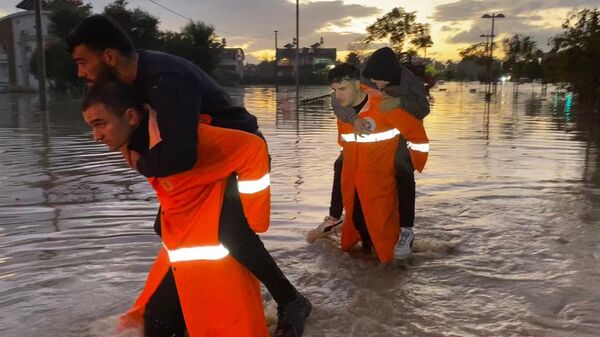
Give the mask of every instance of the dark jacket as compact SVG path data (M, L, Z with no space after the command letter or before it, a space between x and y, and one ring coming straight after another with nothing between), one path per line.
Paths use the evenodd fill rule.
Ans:
M198 115L203 114L211 115L211 125L247 131L253 133L257 132L258 128L256 117L249 113L245 108L234 105L230 97L215 81L196 65L180 57L156 51L137 50L139 56L137 74L134 84L140 103L148 104L156 110L162 141L150 150L148 150L147 128L140 127L133 136L129 148L140 152L141 156L137 164L138 169L145 177L163 177L191 169L198 159L196 154Z

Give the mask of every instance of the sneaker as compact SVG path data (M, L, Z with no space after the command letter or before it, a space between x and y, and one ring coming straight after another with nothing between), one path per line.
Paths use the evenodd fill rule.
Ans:
M341 228L341 224L343 223L343 217L335 218L330 216L326 216L323 222L315 228L310 230L307 235L307 242L311 243L318 239L326 236L332 233L339 233Z
M412 247L414 239L414 233L411 227L401 228L401 235L399 240L397 244L394 249L394 259L400 260L408 258L412 255Z
M276 328L273 337L299 337L303 334L307 317L310 315L312 309L312 305L309 300L299 293L296 299L282 306L278 306L278 311L277 315L278 319Z

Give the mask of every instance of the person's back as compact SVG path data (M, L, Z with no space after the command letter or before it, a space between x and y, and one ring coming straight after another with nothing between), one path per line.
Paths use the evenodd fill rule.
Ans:
M242 107L235 105L229 95L205 72L200 67L185 59L174 55L152 50L136 50L139 56L138 63L138 75L135 80L134 84L140 101L149 103L153 106L162 106L157 101L177 99L177 97L157 94L156 90L162 81L178 82L178 88L186 90L188 95L193 97L189 104L200 104L192 110L212 117L211 125L241 130L256 134L258 127L256 118ZM170 104L165 101L165 105Z

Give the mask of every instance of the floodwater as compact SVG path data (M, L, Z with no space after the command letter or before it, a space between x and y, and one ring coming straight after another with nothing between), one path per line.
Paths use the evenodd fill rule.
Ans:
M304 336L371 336L598 336L600 321L600 121L564 95L542 94L539 85L521 85L516 97L511 83L501 87L491 104L486 105L479 84L446 83L431 92L432 113L424 120L432 146L425 172L417 175L416 255L398 267L383 268L371 261L358 260L340 252L334 237L307 244L304 235L327 215L333 164L338 152L334 119L328 104L305 106L296 111L295 91L262 87L230 88L233 98L257 115L273 156L272 183L272 226L262 238L289 278L315 305ZM37 112L35 96L0 94L0 337L90 337L111 336L117 315L127 309L143 285L146 273L160 244L151 227L157 207L153 192L142 177L129 170L118 155L107 152L103 145L94 144L78 112L79 98L51 97L50 113ZM299 97L313 97L328 93L327 87L302 88ZM265 305L270 319L275 311L271 300Z

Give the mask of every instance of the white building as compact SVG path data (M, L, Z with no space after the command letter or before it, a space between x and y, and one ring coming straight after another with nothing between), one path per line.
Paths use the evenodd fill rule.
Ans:
M0 18L0 87L4 87L13 90L37 90L38 81L31 73L30 69L32 55L36 48L36 37L35 16L34 11L22 11ZM47 37L47 30L49 22L49 12L43 10L42 15L42 31L45 40Z
M237 74L240 78L244 78L244 66L243 62L245 59L245 55L243 49L239 48L224 48L221 53L220 58L220 63L216 66L220 69L231 72Z

